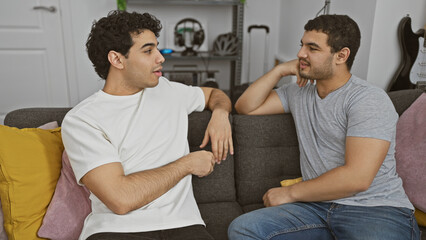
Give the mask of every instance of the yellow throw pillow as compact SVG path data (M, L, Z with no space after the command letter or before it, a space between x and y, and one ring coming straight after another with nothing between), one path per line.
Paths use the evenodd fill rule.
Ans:
M298 177L300 178L291 179L283 180L280 182L282 187L284 187L289 186L302 181L303 180L302 177Z
M4 224L5 230L10 240L33 239L43 239L36 236L37 232L41 225L48 206L51 200L60 174L62 153L64 149L62 142L60 128L50 130L46 130L34 128L21 129L0 125L0 197L4 215Z
M414 213L416 220L418 224L419 225L425 227L426 227L426 213L425 213L420 210L416 208L415 209L415 213Z

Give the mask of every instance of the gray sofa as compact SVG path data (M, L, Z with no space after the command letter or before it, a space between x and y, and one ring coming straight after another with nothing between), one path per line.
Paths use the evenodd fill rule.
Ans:
M291 114L282 114L278 115L258 116L231 115L235 153L234 156L230 156L221 165L217 165L213 173L207 177L203 178L193 177L194 193L203 218L207 225L207 229L215 239L220 240L227 239L227 229L230 222L239 215L249 211L263 207L262 200L263 194L270 188L280 186L280 180L299 177L300 175L298 143L293 119ZM54 120L60 123L69 108L29 108L16 110L7 114L4 124L21 128L26 127L35 127ZM210 118L210 112L192 113L189 118L189 129L188 138L191 151L198 150L203 138L205 129ZM421 90L401 90L389 93L397 111L401 115L422 92ZM426 233L426 228L421 229Z

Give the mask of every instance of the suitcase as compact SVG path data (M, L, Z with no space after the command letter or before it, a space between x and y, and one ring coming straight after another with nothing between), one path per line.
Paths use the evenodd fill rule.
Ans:
M268 53L269 31L269 27L265 25L250 25L247 30L249 35L248 40L248 60L247 75L246 75L249 80L248 82L238 86L235 86L232 92L232 97L231 99L234 106L235 103L242 94L248 87L251 84L250 79L250 71L251 67L250 66L251 48L250 44L251 40L251 32L254 30L260 30L265 31L265 36L264 57L263 72L259 77L258 75L256 79L264 74L268 71Z
M249 81L247 82L251 83L250 78L250 69L252 69L252 66L250 66L251 56L251 40L252 36L251 33L253 29L265 31L265 38L264 43L265 41L264 52L263 71L259 76L255 76L255 80L263 75L267 72L268 68L268 63L267 59L268 59L269 31L269 27L265 25L250 25L248 28L248 36L249 34L248 41L248 60L247 75L246 75Z

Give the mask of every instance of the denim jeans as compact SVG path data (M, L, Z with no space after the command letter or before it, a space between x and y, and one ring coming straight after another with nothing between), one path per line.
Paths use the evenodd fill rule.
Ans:
M414 216L414 211L406 208L402 208L383 206L373 207L351 206L332 203L297 203L285 204L278 206L259 209L240 216L233 221L229 227L228 234L230 240L250 239L265 240L308 240L312 239L319 240L353 240L357 239L362 240L420 240L420 235L418 226Z

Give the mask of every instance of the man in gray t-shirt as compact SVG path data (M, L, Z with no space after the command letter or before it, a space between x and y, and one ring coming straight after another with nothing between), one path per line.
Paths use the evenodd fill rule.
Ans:
M230 239L415 239L419 237L418 227L413 214L413 207L406 195L395 169L395 135L398 116L387 94L382 90L351 74L350 70L360 43L360 32L356 23L346 15L322 15L308 22L305 26L305 32L301 40L301 47L297 59L278 65L251 85L238 100L235 107L240 114L263 115L268 114L293 113L299 142L301 168L303 181L287 187L272 188L265 193L263 200L266 207L240 216L231 223L228 234ZM297 75L297 84L289 84L273 90L282 76Z

